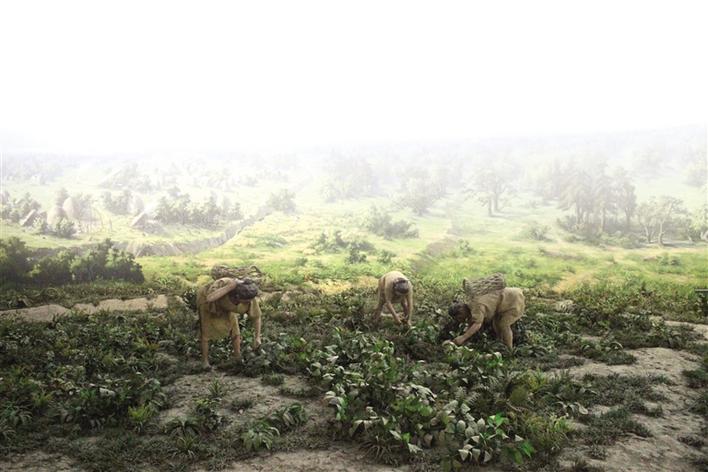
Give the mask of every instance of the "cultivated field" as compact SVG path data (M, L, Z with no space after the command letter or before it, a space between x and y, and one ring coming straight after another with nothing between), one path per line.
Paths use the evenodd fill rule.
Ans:
M348 167L346 158L250 159L226 173L228 158L156 168L141 163L131 169L143 186L104 178L122 169L119 157L108 161L109 170L88 159L33 181L27 168L11 160L3 182L4 205L14 205L25 192L47 211L61 189L94 196L90 220L76 219L77 232L68 238L22 225L8 216L2 223L2 312L0 316L0 467L4 470L318 470L468 470L484 464L486 470L607 471L696 471L708 468L708 324L694 289L708 287L708 245L700 238L705 228L706 186L686 181L687 162L697 154L689 140L649 134L634 142L631 137L550 146L531 143L473 148L474 159L456 157L431 164L436 148L411 157L409 174L376 160L379 150L365 150L350 159L370 165ZM211 281L210 269L217 264L237 267L255 265L262 271L263 346L254 352L252 325L245 321L243 362L232 362L229 339L211 343L212 371L200 368L194 288ZM516 327L515 348L508 350L486 329L463 347L443 342L450 303L463 297L461 279L481 277L501 271L510 285L524 289L528 311ZM373 318L378 277L392 269L404 271L414 284L415 306L412 328L396 326L390 317ZM601 151L610 157L601 174L563 171L558 179L579 179L553 193L552 160L575 162L587 143L589 156ZM99 195L129 189L142 200L149 226L129 226L141 212L112 213ZM484 173L498 154L511 154L502 170L516 174L492 211L493 192L484 185L496 176ZM680 200L681 211L662 219L663 236L645 234L658 228L664 194ZM654 172L640 172L659 141L671 157ZM636 205L626 224L619 192L630 181ZM240 216L228 216L221 205L224 198L240 204ZM101 253L95 246L108 237L115 245ZM615 177L614 168L623 167L633 178ZM208 214L210 197L222 209ZM158 210L161 196L174 206ZM168 182L157 179L167 168ZM218 237L236 226L235 235ZM673 152L684 147L689 158Z

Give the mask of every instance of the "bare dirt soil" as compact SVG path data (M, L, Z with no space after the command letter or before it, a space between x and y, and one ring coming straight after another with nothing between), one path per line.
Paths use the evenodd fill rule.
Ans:
M324 450L308 450L264 455L236 463L225 469L225 472L354 472L368 471L379 472L402 472L410 470L408 466L392 467L369 462L361 451L353 446L336 445ZM198 469L198 472L205 472L205 469Z
M289 397L280 393L281 388L296 390L309 387L305 379L297 376L284 376L284 383L279 386L266 385L258 378L234 376L213 370L208 372L181 377L172 385L167 388L167 395L171 402L171 407L160 414L158 420L162 425L175 418L187 415L195 397L203 397L207 395L210 384L216 380L222 385L224 393L218 412L229 421L235 423L241 423L266 416L280 408L288 406L296 402L303 404L310 418L308 425L325 422L331 415L331 411L320 397L315 399ZM252 404L248 408L237 407L247 400Z
M702 418L688 411L698 392L689 388L682 374L683 370L694 369L699 365L697 356L681 351L664 348L646 348L629 351L637 358L636 364L611 366L594 362L587 362L582 365L569 369L570 375L580 378L587 374L606 376L613 374L649 376L665 376L670 383L656 385L656 391L668 399L659 404L663 410L663 415L659 417L651 417L640 415L634 415L635 419L646 426L651 433L651 437L645 438L634 436L620 440L606 449L607 457L603 460L598 460L588 457L586 448L571 448L563 453L563 462L571 463L577 458L583 458L590 464L609 472L648 472L653 471L692 472L701 470L692 461L708 451L705 445L700 448L691 447L678 439L691 436L701 438ZM601 413L603 408L598 408L593 413Z
M103 300L96 305L84 303L79 303L74 305L70 308L55 304L19 309L0 311L0 316L12 316L35 322L51 322L54 317L68 314L71 311L93 314L103 311L139 312L141 311L167 309L168 305L168 296L162 294L152 298L147 298L143 297L139 298L125 300L115 299L109 299Z
M9 455L6 459L0 460L0 469L4 472L62 472L84 470L79 467L71 460L63 456L55 454L48 454L42 451L35 451L30 454L16 455Z

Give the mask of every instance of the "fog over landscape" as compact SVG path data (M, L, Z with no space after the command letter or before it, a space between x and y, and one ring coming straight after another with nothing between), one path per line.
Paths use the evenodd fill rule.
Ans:
M703 2L434 2L332 2L5 2L0 5L0 470L19 471L331 471L554 471L702 471L708 464L708 68L704 59L708 35Z

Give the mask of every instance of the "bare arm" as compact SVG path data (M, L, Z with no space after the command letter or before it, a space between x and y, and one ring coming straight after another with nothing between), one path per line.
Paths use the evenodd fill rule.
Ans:
M472 336L482 327L482 322L473 322L467 329L463 334L455 338L453 342L459 346L463 344Z
M396 312L393 305L390 300L386 296L386 306L389 310L393 317L396 324L400 324L401 322L400 318Z

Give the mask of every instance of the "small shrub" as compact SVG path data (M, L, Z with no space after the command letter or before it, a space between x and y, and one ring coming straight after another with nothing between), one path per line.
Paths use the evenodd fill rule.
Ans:
M261 380L264 384L274 386L278 386L284 384L284 376L281 374L275 373L272 373L262 376Z
M281 432L289 431L307 422L308 416L303 406L299 403L293 403L293 404L275 411L269 418L269 422L276 427Z
M419 234L417 229L413 228L413 223L402 220L393 221L390 215L373 205L370 210L369 214L365 222L365 226L369 231L386 239L403 238L417 238Z
M264 448L270 450L276 437L280 435L279 430L271 425L266 421L262 420L253 424L244 431L240 436L242 442L247 451L251 451L256 452Z
M351 264L355 264L364 263L367 261L367 255L355 247L351 247L347 258L347 262Z
M156 412L154 408L151 404L146 404L135 407L128 407L128 418L133 430L139 434L144 433L150 420L155 416Z
M550 230L550 227L536 223L531 223L522 233L522 237L527 239L531 239L537 241L549 241L548 234Z
M377 258L377 261L382 264L389 264L392 262L392 258L396 256L393 252L386 250L381 250Z

